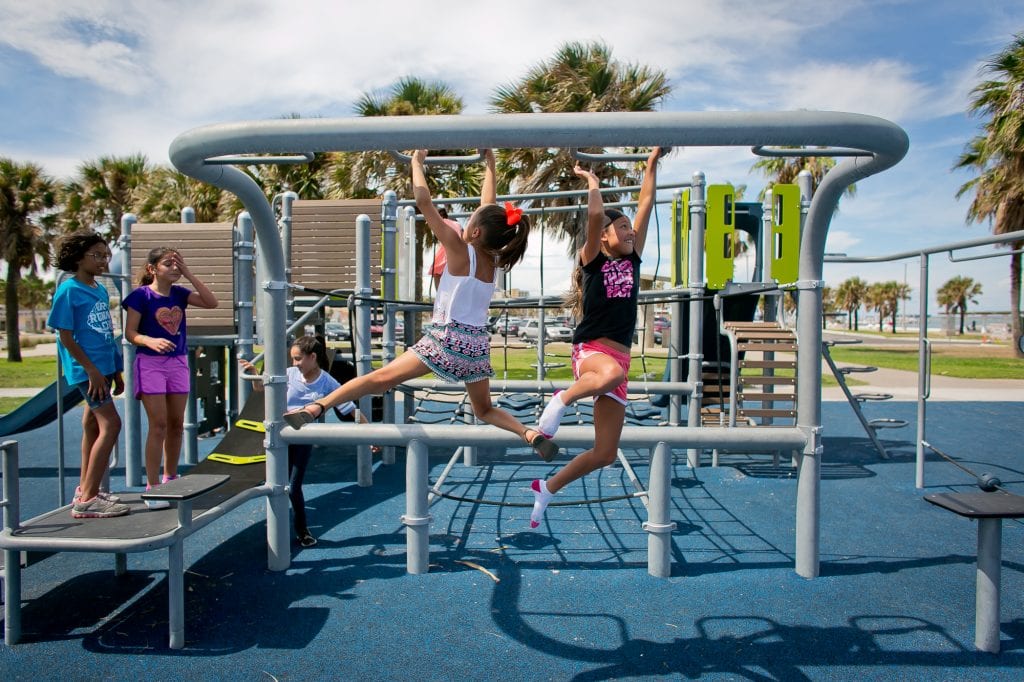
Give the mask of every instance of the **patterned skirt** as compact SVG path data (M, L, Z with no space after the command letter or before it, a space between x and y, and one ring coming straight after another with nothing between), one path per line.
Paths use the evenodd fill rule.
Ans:
M494 373L490 361L490 335L486 328L468 325L453 321L443 325L430 324L426 326L424 335L411 349L430 370L439 378L450 383L471 383L493 377Z

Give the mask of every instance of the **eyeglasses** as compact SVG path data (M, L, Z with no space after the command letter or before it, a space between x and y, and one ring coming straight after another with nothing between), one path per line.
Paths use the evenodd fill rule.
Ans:
M111 254L107 253L87 252L87 254L97 261L104 262L109 262L111 259Z

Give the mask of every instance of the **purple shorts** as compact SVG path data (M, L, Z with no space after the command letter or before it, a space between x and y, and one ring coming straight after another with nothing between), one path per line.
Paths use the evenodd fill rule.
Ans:
M623 370L627 378L614 389L605 395L624 405L627 405L628 385L628 377L631 360L631 355L597 342L590 341L572 345L572 367L574 378L578 380L580 376L582 363L588 358L597 354L605 355L616 361Z
M135 373L135 397L138 398L142 395L177 394L188 394L190 389L190 374L187 355L162 355L158 356L138 353L135 359L134 367Z

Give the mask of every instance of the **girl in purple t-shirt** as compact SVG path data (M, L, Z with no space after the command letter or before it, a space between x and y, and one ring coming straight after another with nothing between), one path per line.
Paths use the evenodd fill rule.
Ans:
M190 386L186 336L185 309L188 305L204 308L215 308L219 304L216 296L191 272L178 251L168 247L158 247L150 250L139 278L140 286L126 297L123 303L126 310L125 338L138 347L134 368L136 380L135 397L141 399L147 414L149 427L145 450L147 490L160 483L177 478L177 466L183 435L184 414ZM150 509L170 506L167 501L146 501ZM194 291L176 284L183 276L192 284ZM163 479L159 478L161 459L164 467Z

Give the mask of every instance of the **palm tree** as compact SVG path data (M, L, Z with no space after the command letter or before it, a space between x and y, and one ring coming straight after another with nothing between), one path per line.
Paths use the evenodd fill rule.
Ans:
M121 219L124 214L133 211L136 201L136 194L147 182L152 169L145 155L136 154L124 157L101 157L94 161L85 162L78 168L76 176L64 187L64 230L71 231L82 229L92 229L112 240L120 237Z
M797 177L801 171L806 170L811 174L812 182L812 192L816 190L829 170L835 166L835 159L827 156L796 156L794 157L764 157L755 162L750 169L759 171L774 184L793 184L797 182ZM844 195L852 197L856 195L856 186L851 184L844 191ZM766 185L759 194L758 199L763 201L768 188ZM797 149L797 147L786 147L785 148Z
M859 310L866 297L868 286L864 280L855 276L840 283L836 290L836 304L842 309L847 311L848 319L848 328L855 331L859 329Z
M158 167L151 172L146 183L138 188L136 204L140 220L157 223L171 223L180 221L180 212L183 207L194 208L196 221L202 223L222 222L231 221L240 209L235 210L234 196L211 184L199 181L167 167Z
M368 198L377 197L387 190L393 190L400 196L407 196L410 188L409 172L405 165L386 152L333 153L328 160L327 196L331 198ZM463 101L450 86L440 81L427 81L413 77L404 77L382 93L363 93L354 108L358 116L459 115L463 109ZM470 196L478 194L482 180L482 166L459 165L455 166L432 166L428 178L432 196ZM416 228L417 273L422 271L424 250L434 244L434 236L424 223ZM468 150L432 150L435 155L456 156L466 155ZM422 279L415 277L415 294L418 299L422 297Z
M533 66L520 81L497 87L490 101L492 112L504 113L653 111L671 91L666 74L662 71L646 66L622 63L613 59L610 47L602 43L569 42L562 45L552 58ZM571 171L575 163L568 149L517 149L498 155L499 190L527 193L581 189L579 178ZM558 213L544 218L544 229L569 236L570 256L577 250L576 241L582 232L585 214ZM637 184L642 165L624 168L611 164L603 164L593 169L606 185ZM551 206L578 204L578 198L565 198L550 201ZM610 201L623 200L624 196L606 195ZM601 149L583 149L600 153Z
M1008 46L985 64L982 71L993 76L973 88L970 112L988 117L982 132L969 143L954 166L960 168L973 168L980 174L960 187L957 197L973 191L974 195L967 217L969 222L991 221L993 234L1004 234L1024 229L1024 34L1017 34ZM1022 262L1020 253L1012 253L1010 262L1011 327L1016 357L1024 357L1019 340L1022 336L1021 291ZM1017 252L1024 247L1024 239L1007 245Z
M2 258L7 264L6 286L4 291L9 362L21 362L19 314L22 270L26 269L34 273L38 266L37 257L45 264L49 263L53 238L54 215L48 211L56 205L57 183L36 164L16 162L8 158L0 158L0 233L2 237Z
M886 316L890 317L892 331L895 335L899 300L908 300L910 289L909 285L894 280L886 282L874 283L868 287L866 301L869 306L879 313L879 332L883 332L883 323Z
M957 276L950 279L937 290L937 302L945 307L946 312L950 313L955 310L959 312L959 334L963 336L965 327L965 319L968 303L976 303L976 297L982 293L982 284L975 282L971 277Z
M55 289L55 282L41 279L35 272L31 272L20 281L19 302L29 308L32 320L31 329L36 332L40 331L42 327L36 312L41 308L46 308Z

